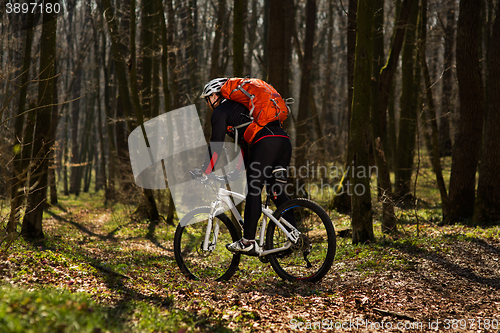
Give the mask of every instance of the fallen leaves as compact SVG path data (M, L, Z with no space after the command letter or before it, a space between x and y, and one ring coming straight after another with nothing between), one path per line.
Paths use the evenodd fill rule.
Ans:
M109 209L91 209L74 212L70 209L58 218L44 221L48 237L64 234L64 237L54 238L51 249L21 248L0 264L0 275L4 283L18 284L33 287L51 286L76 292L85 292L92 295L95 300L106 305L122 304L132 300L145 301L163 309L186 311L199 319L200 330L216 324L244 332L281 332L290 330L292 320L319 322L326 320L333 323L361 320L376 322L402 320L427 322L437 319L453 318L460 319L486 318L499 320L500 306L500 243L497 238L480 236L476 229L464 236L467 229L454 226L437 230L425 226L426 237L439 237L440 241L429 244L413 242L388 241L385 247L373 243L338 257L328 275L320 282L314 284L282 281L268 266L250 261L243 261L237 274L229 282L187 281L177 267L173 258L171 235L174 229L163 225L157 227L159 243L155 243L146 237L147 225L128 221L117 226ZM348 246L339 243L338 253Z

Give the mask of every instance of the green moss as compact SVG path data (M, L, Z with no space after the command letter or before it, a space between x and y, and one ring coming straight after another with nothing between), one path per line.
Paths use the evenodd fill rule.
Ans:
M50 289L32 291L4 286L0 290L0 297L2 301L0 305L0 332L18 332L22 333L37 332L95 332L99 330L118 332L122 329L121 323L114 321L109 315L109 308L99 306L86 295L81 293L73 294L69 292Z

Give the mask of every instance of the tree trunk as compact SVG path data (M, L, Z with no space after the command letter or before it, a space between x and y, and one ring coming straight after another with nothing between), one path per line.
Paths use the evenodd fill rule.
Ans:
M254 51L256 48L257 33L258 19L259 19L257 5L259 1L257 0L251 0L251 10L252 14L249 20L248 31L248 40L249 38L248 47L247 60L244 65L244 73L251 77L255 74L252 73L252 62L254 55ZM267 43L265 39L263 44Z
M246 19L248 8L248 0L234 0L234 7L233 30L233 76L238 77L244 77L244 70L245 61L244 56L245 34Z
M120 34L117 23L115 19L113 9L111 6L110 0L102 0L102 12L108 24L108 28L110 33L113 47L113 55L112 55L115 66L115 70L118 81L119 95L122 101L124 112L127 117L131 116L132 112L132 106L130 92L128 86L126 63L125 54L126 50L124 44L120 42ZM142 123L143 118L139 114L138 121Z
M220 44L222 37L223 27L223 23L226 12L226 0L219 0L217 10L217 20L215 26L215 34L213 42L211 57L210 77L209 79L211 80L216 78L223 74L220 70L219 66L220 50ZM204 121L203 129L205 136L206 141L208 142L210 138L211 126L211 117L212 113L207 106L207 110Z
M310 90L309 99L309 106L311 111L315 137L314 145L317 145L317 161L322 165L326 165L325 158L325 137L323 133L323 125L321 121L320 122L319 112L318 108L316 104L316 96L318 96L315 91L314 87L311 86Z
M382 233L397 232L397 225L394 210L394 203L389 170L386 159L381 138L378 137L373 140L373 147L378 170L379 187L381 188L379 199L382 203Z
M95 91L88 94L87 107L86 114L89 115L89 122L88 126L86 126L84 143L85 151L84 156L82 156L82 160L84 164L83 179L83 192L87 194L90 188L90 184L92 177L92 171L94 164L98 162L95 159L95 140L96 134L94 129L96 125L95 118L94 114L96 109L95 104L96 100ZM89 79L93 82L93 76L94 72L92 71L89 75Z
M375 9L374 10L375 14L373 32L373 64L372 69L371 92L371 125L372 135L374 139L380 137L385 148L386 144L386 134L382 135L381 128L381 124L385 122L386 113L379 113L379 104L378 87L380 75L380 72L385 62L384 47L384 36L383 32L384 24L384 0L373 0Z
M25 118L23 114L25 110L27 94L29 74L29 70L31 62L31 48L33 40L33 28L35 17L30 13L28 16L28 26L26 30L26 37L24 45L24 55L21 82L21 87L17 115L15 122L15 137L16 145L21 149L14 149L18 151L14 156L13 165L13 173L11 183L11 202L10 206L11 210L7 229L9 233L15 232L19 218L23 195L21 189L25 183L27 175L27 169L23 167L22 157L22 150L28 149L27 146L31 147L30 142L23 141L23 127ZM28 125L29 119L25 122Z
M64 133L64 147L62 161L63 159L63 191L65 196L69 196L68 168L67 167L69 163L69 143L69 137L68 133L69 129L68 128L69 116L67 112L65 116Z
M296 136L296 154L295 167L298 168L306 164L306 156L308 141L310 134L309 128L311 125L309 107L309 100L311 76L313 57L313 51L316 20L316 0L308 0L306 7L306 28L304 40L304 54L302 64L299 108L298 112L297 123L295 124Z
M51 141L49 145L49 155L48 160L49 166L48 166L50 193L50 203L55 206L58 202L57 189L56 177L55 172L55 152L53 148L55 142L57 129L59 121L58 103L58 75L56 74L54 78L53 87L53 106L51 124L51 128L50 135ZM57 62L58 61L54 60L54 73L57 73Z
M491 40L489 50L487 67L488 79L488 98L487 103L488 109L485 130L485 137L480 167L477 194L474 210L474 223L481 225L486 225L492 222L496 222L500 221L500 179L500 151L498 147L500 140L500 133L498 129L500 128L500 18L498 15L500 8L500 0L497 3L497 16L493 25Z
M442 77L441 113L439 131L440 156L451 156L452 152L452 145L450 127L450 121L452 117L454 106L451 99L453 88L453 75L454 53L453 48L455 41L455 0L448 0L447 3L448 8L445 34L444 49L444 69Z
M423 73L425 84L425 89L429 115L429 120L425 115L425 109L421 112L423 119L422 123L424 127L425 138L427 142L427 146L430 148L428 152L432 167L436 177L436 179L440 193L442 205L442 211L443 221L445 221L448 214L449 200L442 172L439 151L440 147L439 140L439 135L434 100L432 89L432 84L426 59L426 38L427 34L426 30L427 24L427 0L422 0L422 6L420 20L421 37L419 39L419 57ZM429 127L430 123L430 128L431 136L429 137L427 128Z
M217 10L217 20L215 26L215 33L212 50L211 60L210 75L210 79L213 79L221 75L219 63L220 59L220 44L222 37L224 18L226 14L226 0L219 0Z
M95 64L94 75L96 87L97 107L97 111L98 115L97 117L98 141L100 149L100 161L101 175L99 179L99 187L97 187L97 180L96 183L96 191L100 189L100 185L104 187L105 194L108 192L108 187L106 167L106 159L104 138L103 129L101 98L100 73L100 67L104 66L105 58L100 63L99 59L99 42L97 28L94 24L94 53L95 58L94 60ZM105 203L107 203L107 199L105 195ZM105 40L102 40L102 43L105 43Z
M358 0L349 0L349 8L347 20L347 74L348 90L347 107L348 105L347 115L348 123L347 132L350 133L350 124L352 108L352 102L353 98L355 62L356 50L357 28L357 20ZM349 165L352 161L348 159L345 164ZM349 151L349 147L347 150Z
M178 79L178 72L177 68L178 62L177 57L175 51L175 38L176 34L175 23L175 12L172 4L172 0L167 0L168 20L167 40L167 44L169 48L168 56L170 73L171 93L173 101L173 108L176 109L180 107L180 101Z
M354 83L349 145L353 150L354 171L352 175L351 196L352 214L352 244L369 242L374 240L372 215L372 209L370 189L369 168L369 150L371 139L370 127L365 125L370 116L370 83L372 71L372 58L373 46L372 29L374 18L374 9L372 0L359 0L357 12L357 28L356 51L354 74Z
M165 111L168 112L172 110L171 94L168 85L169 80L168 71L168 36L167 27L165 23L165 15L162 2L161 0L156 0L158 1L158 5L160 9L160 21L162 52L161 56L162 78L164 97Z
M412 2L418 0L404 0L401 6L401 10L398 17L395 31L391 47L387 61L380 74L379 92L380 108L380 119L385 119L386 110L389 103L389 98L392 81L397 68L399 57L403 44L408 21L410 13L412 10ZM380 123L381 132L385 133L385 123Z
M141 95L142 109L143 113L146 118L152 118L151 96L152 90L152 67L153 63L152 59L153 53L153 36L152 31L154 16L155 1L147 0L142 0L141 32L142 52L142 84ZM135 14L131 9L131 31L136 22L135 21ZM136 43L132 38L132 33L130 46L131 50L131 56L133 56L132 51L132 45ZM131 84L133 81L132 76L131 78ZM132 95L136 92L132 91ZM136 1L132 0L131 3Z
M34 155L33 157L35 164L32 168L33 172L30 178L30 191L28 195L26 211L22 226L22 234L25 239L36 240L44 238L42 223L43 211L47 197L47 179L48 161L47 157L50 140L50 127L53 97L54 71L54 65L56 53L56 38L57 26L56 13L43 13L43 23L41 39L40 68L40 79L38 93L38 105L39 109L37 113L34 147ZM55 1L49 1L53 5Z
M395 164L397 160L397 142L395 112L395 85L393 82L393 78L396 72L402 47L413 0L406 0L401 4L398 0L396 3L396 14L395 29L391 41L391 48L385 65L381 70L379 80L378 90L380 119L380 132L384 133L388 132L388 144L389 148L385 147L386 152L390 152L391 157L390 162L391 167L394 171L396 168ZM387 127L385 121L387 112L390 125Z
M70 185L69 192L78 196L80 191L80 178L82 166L81 167L80 155L78 129L81 105L82 89L82 68L78 65L75 75L75 82L73 86L72 97L74 101L71 104L72 108L71 115L71 150ZM73 23L73 13L71 13L68 20L69 22L70 32L67 36L68 45L72 45L78 50L73 39L73 27L77 25ZM73 62L79 61L83 62L83 56L81 60L76 58L83 55L73 52Z
M402 56L402 92L400 102L400 116L396 163L397 165L395 172L395 189L396 197L403 202L404 207L408 208L412 201L411 188L411 182L413 170L413 161L415 148L417 125L417 115L418 99L420 83L417 79L420 75L415 75L416 45L416 27L418 15L418 0L413 0L405 36L405 39Z
M137 101L137 97L132 99L131 97L127 81L127 72L124 59L124 50L119 41L119 37L118 28L116 22L113 18L114 14L109 0L103 0L103 5L102 10L107 22L110 33L113 46L114 57L114 61L119 84L120 97L125 114L127 117L131 117L131 100ZM159 216L155 201L151 190L144 189L143 192L146 198L147 213L150 220L155 221L159 219ZM143 123L144 116L140 104L138 106L135 101L134 106L136 119L138 124L141 128L144 136L146 139L146 145L149 146L149 144ZM130 165L130 160L128 157L127 165ZM131 123L127 122L129 128ZM117 151L121 151L119 147Z
M396 115L395 107L395 83L393 82L390 87L388 99L389 103L387 107L387 113L388 123L387 128L388 144L388 148L386 152L388 156L388 168L393 171L395 170L395 165L397 157L396 155L397 147L397 139L396 120L395 113Z
M78 128L80 109L81 86L82 76L81 69L76 74L77 77L73 86L73 97L71 117L71 152L70 183L70 194L79 195L79 190L78 186L79 182L78 176L81 168L80 164L79 155L80 157L79 151Z
M384 19L384 0L374 1L374 11L375 15L374 20L373 47L373 61L370 102L372 139L373 145L374 158L377 168L378 197L382 204L382 232L391 232L397 230L392 193L392 186L389 171L385 157L385 151L384 147L387 147L386 133L382 133L380 124L385 122L386 113L380 114L379 109L379 102L378 87L380 74L384 61L384 37L383 33Z
M86 110L84 111L85 117L83 129L83 142L80 143L80 147L78 160L79 160L81 165L78 169L76 184L75 184L79 194L81 188L82 180L85 187L86 180L82 179L86 174L88 164L87 163L89 159L90 148L92 135L91 134L94 121L94 109L92 106L93 103L88 100L93 100L92 94L88 94L91 96L87 99Z
M480 31L480 0L461 0L457 28L456 61L460 106L460 116L452 157L452 162L449 192L450 200L449 219L446 223L454 223L463 219L469 219L473 217L473 213L475 197L475 178L480 154L483 129L484 97L484 88L481 76L481 71L479 51Z
M333 139L336 135L335 125L333 120L334 108L334 103L336 95L336 91L333 85L332 70L334 59L334 32L335 26L333 5L333 1L329 1L328 6L328 37L326 46L327 50L325 74L325 81L323 93L322 116L323 126L325 134L328 133L324 140L325 149L324 153L325 153L324 159L326 162L327 156L332 156L335 152Z
M160 112L160 61L159 57L161 44L160 23L160 17L159 12L158 3L155 3L154 8L152 28L153 29L152 50L152 77L151 100L151 118L158 116Z
M149 113L150 107L151 71L151 64L149 55L145 55L142 58L142 84L143 90L148 89L147 93L143 94L143 104L141 105L139 89L137 85L138 80L137 75L136 46L135 42L136 40L136 0L130 0L130 10L129 23L130 37L131 43L129 44L130 48L130 56L128 66L130 79L131 97L136 113L141 110L141 114L144 110L143 107L145 106ZM151 46L149 41L145 41L143 47L143 52L147 54L144 48L148 48ZM146 31L146 37L150 39L150 33ZM146 20L147 15L143 12L143 20ZM148 30L150 29L149 24L143 21L142 24L148 25Z
M262 57L261 57L263 76L269 80L269 59L268 44L270 34L269 33L270 29L269 24L270 26L270 14L271 0L264 0L263 9L264 14L263 15L263 34L262 53ZM277 1L275 0L272 2Z
M190 83L191 88L190 92L191 96L191 99L196 101L197 106L198 114L200 114L200 103L198 98L199 84L199 72L198 61L199 50L198 17L198 9L197 0L189 0L187 5L188 9L188 33L190 42L188 47L189 61L188 69L189 73ZM191 5L188 4L191 2Z
M101 54L104 82L104 102L105 124L107 134L109 175L108 186L105 196L105 201L112 200L115 196L115 178L118 173L117 170L118 162L116 145L114 140L115 136L114 125L106 120L112 118L111 101L111 97L112 85L110 77L113 75L112 57L112 53L110 50L107 65L105 62L107 50L106 45L106 38L103 25L101 27L101 37L102 43Z
M180 25L178 32L174 41L179 66L178 67L179 76L178 74L179 82L179 95L182 99L180 101L183 106L187 102L186 98L190 92L190 83L189 66L190 62L189 49L190 44L189 38L188 15L188 5L185 0L183 0L176 6L177 18Z
M174 41L175 33L175 28L174 11L171 0L167 0L168 18L167 43L170 48L169 55L170 80L172 89L171 93L173 100L173 108L176 109L180 107L180 103L178 83L177 66L177 58L176 58ZM173 219L174 221L175 208L172 195L169 193L169 207L167 215L166 223L172 225L174 224ZM221 36L222 34L222 23L225 12L225 8L226 0L220 0L219 4L223 3L219 9L220 11L217 22L221 24L216 27ZM218 64L218 55L216 61ZM220 35L219 40L220 42Z
M134 187L133 175L130 162L130 157L128 151L128 146L127 137L130 132L127 129L128 122L124 120L126 117L123 110L124 108L122 99L120 95L117 96L116 113L117 120L115 124L117 158L119 163L117 167L121 181L120 188L121 193L126 193L126 196L131 195Z
M294 1L286 0L274 0L269 3L268 23L269 29L272 33L268 35L267 41L265 41L268 54L267 61L268 74L267 78L268 82L285 98L289 97L289 83L290 63L292 48L292 34L294 22L293 23L295 10Z
M222 55L221 60L222 60L220 69L221 75L225 75L227 71L227 67L231 56L230 53L229 43L230 41L230 33L229 29L230 25L230 15L226 15L226 17L224 21L222 29L223 33L222 34L223 38L222 49Z
M87 157L85 162L85 166L84 183L83 182L84 186L83 192L88 194L90 187L90 185L92 177L92 171L94 163L98 163L95 159L95 146L94 142L90 142L92 143L89 143L89 150L87 153ZM91 137L94 138L95 134L93 130L92 129Z
M356 46L357 14L358 0L349 0L348 20L347 29L347 81L348 85L347 90L347 129L348 137L347 142L348 142L346 158L345 169L352 166L353 154L353 149L349 146L350 142L350 131L352 107L354 76L354 69ZM329 207L336 210L340 213L347 213L351 212L351 199L348 194L350 178L347 172L345 172L337 191L341 191L340 193L335 195Z
M168 50L171 40L169 37L169 32L165 23L163 7L160 0L158 0L160 7L162 48L163 50L161 58L162 66L163 86L165 105L167 112L172 111L171 102L171 93L168 87L168 65L170 58L167 54L170 54ZM170 225L174 225L173 219L174 221L175 208L172 195L171 196L170 191L168 195L169 200L168 205L168 210L167 214L166 223ZM174 78L171 79L173 90L177 91L177 87L174 81L176 77L171 67L170 77ZM175 54L173 54L171 61L175 63ZM179 99L173 99L176 101ZM176 107L174 105L174 110Z

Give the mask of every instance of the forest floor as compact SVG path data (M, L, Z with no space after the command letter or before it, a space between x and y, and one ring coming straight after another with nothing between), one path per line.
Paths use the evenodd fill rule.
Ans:
M281 280L270 267L254 258L245 258L236 274L228 282L207 282L189 281L182 275L175 262L172 241L175 227L161 223L157 225L131 218L133 206L120 205L104 206L102 193L60 198L60 204L47 210L44 222L45 242L38 244L27 244L20 238L0 255L0 331L27 332L34 327L33 332L193 332L199 331L240 332L336 331L363 332L392 331L436 331L497 332L500 328L500 226L484 228L461 225L438 227L439 211L431 204L424 205L416 212L397 210L399 233L395 236L383 236L380 232L380 224L375 221L376 243L353 246L348 238L338 238L336 259L328 275L319 283L293 283ZM331 212L337 230L349 226L349 217ZM69 312L61 315L61 308Z

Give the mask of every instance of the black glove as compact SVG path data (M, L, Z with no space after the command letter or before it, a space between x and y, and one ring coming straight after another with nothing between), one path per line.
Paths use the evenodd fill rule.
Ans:
M192 178L195 179L203 177L204 174L202 170L197 168L191 171L188 172L190 173Z

